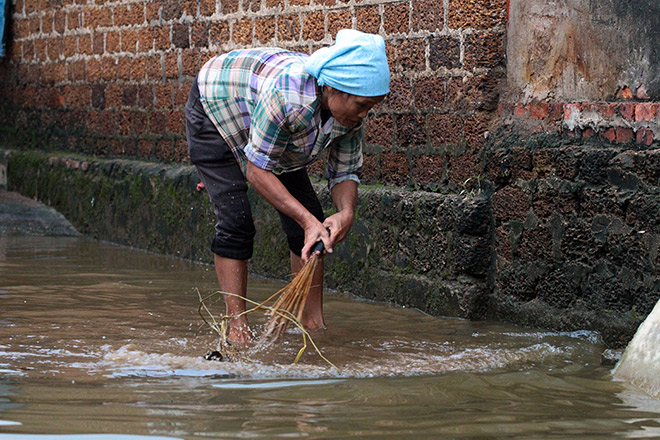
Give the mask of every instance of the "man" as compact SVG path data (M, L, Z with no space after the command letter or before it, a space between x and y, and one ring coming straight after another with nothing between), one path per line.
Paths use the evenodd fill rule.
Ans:
M278 212L289 243L292 273L297 273L310 256L311 247L321 239L327 252L332 252L334 245L345 238L353 223L362 158L362 119L389 91L390 76L383 39L379 36L346 29L338 32L335 44L308 55L275 48L238 50L214 57L203 66L193 85L186 108L187 137L191 160L196 166L213 204L218 221L211 248L215 255L215 268L221 291L247 297L247 261L252 255L255 230L246 194L248 181ZM328 154L329 188L338 212L326 219L305 168L324 152ZM319 263L302 317L302 323L309 331L324 327L322 304L323 265ZM229 320L229 339L233 344L246 344L252 339L246 316ZM245 300L226 294L225 299L227 316L234 316L245 310Z

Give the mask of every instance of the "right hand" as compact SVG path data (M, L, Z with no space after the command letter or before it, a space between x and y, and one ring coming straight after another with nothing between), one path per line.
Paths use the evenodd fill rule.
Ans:
M332 242L330 238L330 235L322 223L315 219L317 221L311 223L310 225L304 228L305 236L305 242L301 252L301 259L303 264L307 262L311 256L311 248L319 241L323 241L326 253L332 253Z

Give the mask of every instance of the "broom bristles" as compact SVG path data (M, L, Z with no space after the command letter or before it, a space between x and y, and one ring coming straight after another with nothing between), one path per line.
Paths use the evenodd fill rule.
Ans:
M269 298L264 303L279 295L279 296L267 314L271 316L265 326L265 330L260 339L271 342L275 340L286 331L293 318L301 322L303 311L310 291L314 273L318 263L318 258L317 254L313 254L289 284Z

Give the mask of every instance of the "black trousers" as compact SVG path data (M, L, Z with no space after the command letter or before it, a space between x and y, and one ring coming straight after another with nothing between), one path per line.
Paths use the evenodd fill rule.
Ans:
M232 151L207 115L200 101L197 80L193 84L185 110L187 140L191 161L196 167L207 190L217 218L211 249L217 255L231 259L246 260L252 257L255 231L250 205L247 196L248 185L245 177ZM324 217L323 211L305 168L293 172L276 175L288 191L322 223ZM304 241L304 231L293 219L278 211L283 231L287 237L289 248L295 254L300 256Z

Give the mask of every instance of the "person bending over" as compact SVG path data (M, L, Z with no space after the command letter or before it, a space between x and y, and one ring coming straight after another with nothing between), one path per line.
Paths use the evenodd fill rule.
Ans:
M334 45L317 50L311 55L274 48L236 50L214 57L202 67L193 84L185 110L187 139L190 156L210 197L217 219L211 246L220 290L246 297L247 285L247 262L252 256L255 230L247 195L248 181L278 212L290 250L291 270L295 275L309 258L312 246L321 239L327 252L344 239L352 226L363 157L362 119L389 91L390 76L383 40L380 36L347 29L338 32ZM330 195L338 211L326 219L305 167L327 152ZM319 264L313 278L313 285L301 318L305 329L314 330L324 327L322 288L324 264ZM229 320L229 341L236 344L250 343L252 336L246 316ZM236 315L246 310L244 299L225 295L226 315Z

